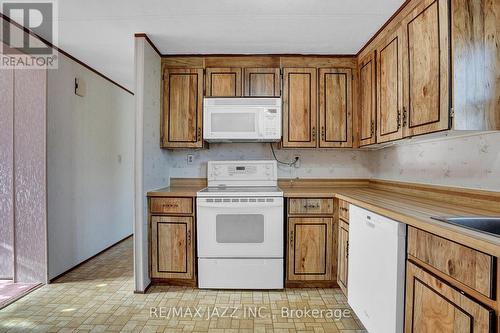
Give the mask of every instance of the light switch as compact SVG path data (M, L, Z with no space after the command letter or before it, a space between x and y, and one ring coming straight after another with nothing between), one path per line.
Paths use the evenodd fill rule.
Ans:
M86 94L86 83L83 79L79 78L75 78L75 94L81 97L84 97Z

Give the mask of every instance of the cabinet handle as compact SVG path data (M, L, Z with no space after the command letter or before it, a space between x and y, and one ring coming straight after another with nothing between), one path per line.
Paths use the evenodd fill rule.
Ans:
M406 127L407 125L407 112L406 107L403 107L403 126Z

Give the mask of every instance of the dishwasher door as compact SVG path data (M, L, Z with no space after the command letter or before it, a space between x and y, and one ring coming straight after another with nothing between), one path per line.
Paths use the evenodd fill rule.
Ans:
M371 333L398 333L403 332L404 316L405 257L406 247L406 225L352 205L349 210L350 214L349 233L348 284L348 302L367 330Z

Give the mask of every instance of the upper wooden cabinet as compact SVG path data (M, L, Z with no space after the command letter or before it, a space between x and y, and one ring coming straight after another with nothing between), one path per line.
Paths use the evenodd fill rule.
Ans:
M410 136L449 129L449 88L450 84L449 77L450 70L449 61L449 43L448 0L424 0L412 11L404 19L402 23L405 39L403 55L404 61L403 77L405 96L405 108L402 121L406 131L406 136Z
M376 120L376 59L375 52L371 52L358 62L359 74L359 101L358 124L359 145L363 146L375 143L376 141L376 134L375 132Z
M319 143L319 148L352 147L352 73L351 69L329 69L321 68L319 71L319 124L320 128Z
M163 74L163 88L161 122L161 146L164 148L199 148L203 146L202 133L202 112L203 90L203 69L165 68Z
M281 94L280 68L244 68L244 96L262 97L267 96L274 96L279 97Z
M402 31L398 30L395 34L389 35L386 39L382 41L377 49L377 142L380 143L402 138L403 136L403 130L401 125L403 104L402 47L403 42Z
M285 148L309 148L317 146L316 138L317 124L317 72L316 68L284 68L283 71L283 136L282 146Z
M242 68L206 68L206 96L211 97L233 97L242 96Z

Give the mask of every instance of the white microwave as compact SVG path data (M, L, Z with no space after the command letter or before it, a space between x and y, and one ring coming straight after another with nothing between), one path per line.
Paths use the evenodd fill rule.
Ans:
M203 139L209 142L275 142L281 140L281 125L282 121L281 98L262 97L262 98L245 97L243 98L204 98L203 109Z

